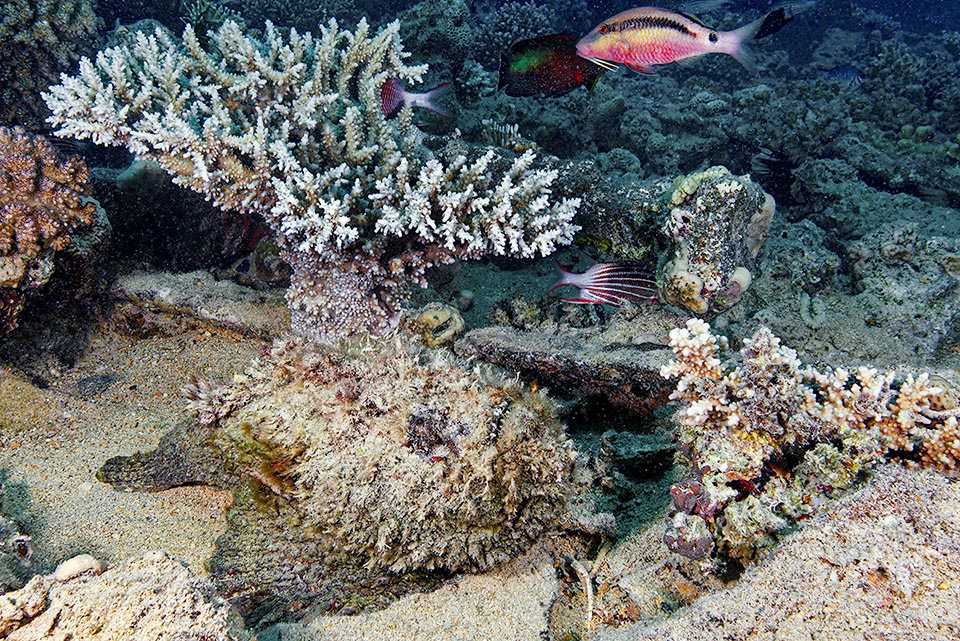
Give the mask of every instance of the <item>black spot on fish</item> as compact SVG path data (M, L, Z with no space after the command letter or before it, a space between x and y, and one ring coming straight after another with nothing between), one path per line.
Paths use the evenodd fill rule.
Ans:
M710 32L708 38L711 43L717 43L719 39L718 33L714 32Z

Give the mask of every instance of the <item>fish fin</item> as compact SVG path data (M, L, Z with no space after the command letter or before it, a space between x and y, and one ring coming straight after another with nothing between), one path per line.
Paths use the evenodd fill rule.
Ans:
M637 73L650 74L656 73L650 65L643 65L637 62L626 62L622 64L624 64L631 69L637 72Z
M751 73L757 73L757 66L753 52L747 44L754 40L767 37L775 33L788 23L793 20L793 16L787 16L785 8L781 6L758 19L726 34L729 38L730 48L727 52L739 62Z
M753 39L761 39L773 35L782 29L785 25L794 20L795 16L787 16L785 7L781 6L764 16L763 21Z
M568 270L556 259L554 259L554 263L561 274L561 279L549 288L546 293L549 293L563 286L574 284L570 282L570 278L573 274Z
M444 118L452 120L454 116L446 109L438 104L436 101L451 90L453 86L451 82L445 82L423 93L421 99L417 101L416 105L434 112Z

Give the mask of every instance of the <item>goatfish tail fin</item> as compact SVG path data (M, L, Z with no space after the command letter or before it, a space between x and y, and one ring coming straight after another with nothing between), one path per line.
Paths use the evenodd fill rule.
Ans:
M754 55L749 46L750 42L772 35L781 29L788 23L793 20L793 16L787 16L785 7L779 7L760 18L750 23L728 33L731 45L728 53L744 66L751 73L757 73L757 67Z

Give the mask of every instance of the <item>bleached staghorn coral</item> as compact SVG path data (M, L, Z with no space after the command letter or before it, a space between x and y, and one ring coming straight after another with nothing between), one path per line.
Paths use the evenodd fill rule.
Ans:
M672 550L699 559L715 551L724 556L747 558L776 531L817 509L833 491L845 489L886 455L907 457L916 450L920 462L956 476L960 450L956 424L960 409L939 387L932 386L926 374L897 381L894 372L882 373L864 366L853 372L840 368L824 371L802 366L795 351L784 346L767 328L761 328L744 346L739 367L725 366L719 357L727 342L711 333L707 323L694 318L669 334L675 358L660 371L664 377L679 379L671 398L684 406L678 411L678 448L691 467L691 477L671 488L675 511L668 524L665 539Z
M423 282L423 270L434 264L486 254L544 255L572 239L577 199L556 202L549 191L557 172L532 168L535 156L525 153L507 166L490 151L472 162L462 155L445 164L419 147L408 107L389 122L381 111L380 88L389 77L418 83L426 66L407 66L395 22L371 37L365 20L352 32L341 30L333 19L316 38L292 30L285 35L268 23L262 41L245 35L237 24L227 21L212 37L207 52L188 24L181 43L163 31L138 35L134 44L106 49L93 61L82 59L78 76L66 77L45 96L60 135L88 138L100 144L124 145L139 156L153 159L174 176L174 181L200 192L224 209L261 213L277 235L282 254L294 271L288 296L296 332L320 339L366 331L381 332L390 327L410 282Z

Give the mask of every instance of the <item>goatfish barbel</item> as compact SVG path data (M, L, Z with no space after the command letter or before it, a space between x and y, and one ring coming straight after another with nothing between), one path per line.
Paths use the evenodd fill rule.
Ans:
M621 12L599 25L577 42L577 54L608 70L620 63L639 73L652 73L655 66L697 57L710 53L720 53L732 56L751 72L757 70L752 54L747 46L750 41L772 35L794 18L787 16L784 6L776 9L759 19L733 31L717 31L706 26L691 16L653 7L640 7Z

